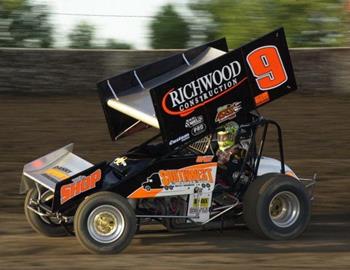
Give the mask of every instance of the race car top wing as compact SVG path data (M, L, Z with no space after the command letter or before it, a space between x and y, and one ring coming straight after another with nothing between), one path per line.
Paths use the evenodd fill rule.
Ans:
M182 74L190 71L201 65L226 53L228 49L225 38L214 41L153 63L119 75L100 82L98 85L99 94L102 105L112 140L117 139L126 133L136 129L141 129L140 125L145 126L151 126L159 129L159 123L155 113L153 103L150 94L151 89L167 81L172 80Z
M180 145L193 142L208 134L212 133L220 126L231 121L241 124L249 121L249 112L270 102L292 91L297 88L290 59L283 29L281 28L241 47L220 56L198 67L180 75L150 90L156 114L164 141L171 148L175 148Z
M141 128L139 124L160 128L164 143L171 148L196 141L213 132L219 127L231 121L242 123L249 121L251 111L293 91L297 88L287 45L283 28L280 28L235 50L228 51L225 39L218 40L119 75L103 81L98 84L100 97L112 139L116 139L129 132Z

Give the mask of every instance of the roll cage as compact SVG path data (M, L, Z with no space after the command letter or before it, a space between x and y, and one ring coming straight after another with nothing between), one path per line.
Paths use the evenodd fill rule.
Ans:
M257 175L258 171L261 158L262 158L269 127L273 125L276 129L277 135L277 140L279 151L279 159L281 163L281 168L280 170L281 174L285 174L285 164L282 131L281 127L276 121L265 118L257 114L253 114L251 122L240 126L237 132L236 140L240 140L243 133L248 131L250 133L249 138L249 143L237 179L238 181L243 173L246 166L248 163L253 174L253 180ZM211 155L215 156L216 143L215 134L211 134L195 142L184 144L175 149L166 152L154 158L154 162L173 156L182 155L186 153L190 155ZM168 148L164 148L162 143L158 144L158 146L154 144L162 135L159 133L143 143L128 151L128 154L138 154L142 153L142 149L146 149L150 147L153 149L156 147L162 148L168 150ZM262 128L262 133L261 138L257 142L257 130ZM202 145L202 148L206 150L204 152L195 147L196 144Z

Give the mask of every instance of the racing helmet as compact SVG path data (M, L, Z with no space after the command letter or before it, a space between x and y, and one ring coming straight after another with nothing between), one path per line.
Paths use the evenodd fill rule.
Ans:
M235 139L237 131L239 127L237 123L235 122L229 122L224 126L224 130L218 131L217 134L217 140L219 147L219 148L222 152L231 147L235 144Z

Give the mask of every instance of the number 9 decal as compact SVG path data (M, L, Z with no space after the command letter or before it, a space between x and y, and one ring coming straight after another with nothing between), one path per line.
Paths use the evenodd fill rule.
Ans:
M260 47L254 50L247 55L246 59L251 70L253 74L256 78L256 82L260 90L264 91L273 89L281 85L286 82L288 78L279 53L277 47L271 45L267 46Z

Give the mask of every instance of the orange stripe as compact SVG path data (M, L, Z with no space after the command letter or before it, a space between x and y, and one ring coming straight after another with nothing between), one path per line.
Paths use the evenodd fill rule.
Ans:
M139 187L139 188L129 195L128 198L150 198L157 197L155 196L163 190L160 188L155 189L151 189L150 191L145 190L143 187Z

